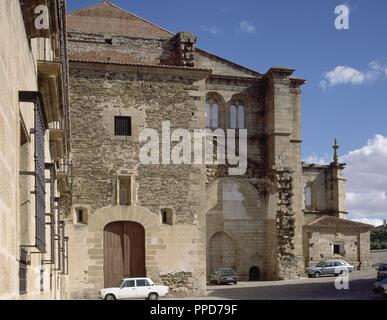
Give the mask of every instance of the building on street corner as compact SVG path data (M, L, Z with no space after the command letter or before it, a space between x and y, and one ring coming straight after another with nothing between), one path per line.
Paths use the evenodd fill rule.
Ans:
M63 216L58 210L62 200L69 200L70 188L68 171L64 165L68 158L70 147L67 51L66 47L65 14L66 10L64 1L28 1L6 0L0 2L0 58L0 96L1 100L0 111L0 299L61 299L65 297L68 267L67 260L68 241ZM47 7L48 26L39 30L35 28L35 7L44 3Z
M303 163L301 157L301 90L306 80L295 77L293 68L274 67L263 73L239 65L197 47L197 37L190 32L170 32L107 1L65 15L65 0L40 0L28 1L6 0L0 2L0 25L4 31L0 36L1 72L0 148L0 299L36 298L67 299L97 298L99 289L115 286L122 277L149 277L170 287L172 294L190 296L205 296L208 274L218 268L227 267L235 269L242 281L289 280L305 276L304 269L324 259L342 258L362 270L371 268L370 245L370 226L347 220L344 164L339 161L338 146L335 141L332 161L328 166ZM145 164L139 160L143 144L140 140L144 129L152 129L160 138L156 145L162 145L174 130L238 130L233 143L240 147L243 130L247 130L246 171L238 175L229 175L234 165L201 163L170 164L162 160L157 164ZM47 5L50 25L49 29L36 29L34 8L38 5ZM222 140L215 139L214 148L218 148Z

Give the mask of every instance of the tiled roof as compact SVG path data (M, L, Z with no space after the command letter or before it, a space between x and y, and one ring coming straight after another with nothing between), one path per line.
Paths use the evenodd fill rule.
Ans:
M169 38L174 34L144 19L124 10L113 4L108 2L103 2L98 4L72 12L67 17L67 28L70 32L99 33L126 36L150 38Z
M306 225L306 227L311 228L336 228L363 229L365 228L370 229L374 227L371 225L366 224L353 221L325 215L317 219Z
M94 59L76 58L72 58L70 57L69 61L72 62L89 63L104 64L121 65L145 67L159 68L170 69L177 69L186 70L201 71L211 73L211 69L206 69L191 67L184 66L168 65L153 64L135 63L122 63L124 62L109 60L111 61L104 61L100 59Z
M70 50L69 57L69 61L88 61L98 63L111 63L130 64L145 63L140 61L135 57L127 53L120 52L114 51L105 51L101 50L97 51L92 51L90 50L86 52L71 52Z
M170 39L175 34L157 25L123 9L109 2L104 2L77 10L67 15L67 30L70 32L77 32L91 34L101 34L150 39ZM223 62L231 67L245 72L253 77L262 77L260 73L227 60L207 51L196 48L196 52L200 55ZM129 62L121 59L116 60L121 63ZM86 58L86 60L90 59L94 60L94 58ZM98 59L104 61L104 59Z

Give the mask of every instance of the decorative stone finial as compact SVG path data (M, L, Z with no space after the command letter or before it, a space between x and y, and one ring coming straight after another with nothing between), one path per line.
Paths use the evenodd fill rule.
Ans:
M338 164L339 163L338 150L341 147L337 144L337 140L335 137L333 148L334 149L333 162L334 164Z

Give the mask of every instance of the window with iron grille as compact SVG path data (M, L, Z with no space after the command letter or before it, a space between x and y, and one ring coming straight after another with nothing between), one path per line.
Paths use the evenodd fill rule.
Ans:
M26 250L22 249L21 250L19 264L19 294L22 295L27 294L27 270L28 266L27 261L27 254Z
M117 136L131 136L132 134L132 121L131 117L123 116L116 116L115 119L115 128L114 128L116 137Z
M33 246L37 248L41 252L46 252L46 239L45 235L46 221L46 203L45 199L46 195L45 184L46 184L45 173L46 168L45 161L45 133L48 128L47 118L44 110L43 99L40 93L35 91L21 91L19 94L19 101L22 102L34 103L34 128L33 132L34 136L34 153L35 165L34 172L23 172L23 174L33 174L35 178L35 186L34 190L35 200L35 242Z
M42 111L43 106L40 105L40 103L35 103L35 172L35 195L36 199L35 203L36 209L35 207L36 212L35 216L36 222L36 245L37 249L41 251L45 251L45 245L46 247L45 238L45 208L46 210L45 197L46 194L45 189L45 127Z

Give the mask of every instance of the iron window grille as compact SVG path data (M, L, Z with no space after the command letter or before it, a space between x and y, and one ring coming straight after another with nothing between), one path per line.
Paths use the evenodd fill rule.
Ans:
M34 105L34 129L30 132L34 134L35 150L34 149L35 168L34 172L20 172L20 174L27 174L35 176L35 186L34 190L35 200L35 244L31 246L25 246L28 247L35 247L41 252L46 252L46 239L45 234L46 224L45 220L46 216L46 203L45 198L46 194L45 187L46 180L45 179L45 132L48 128L48 123L44 109L42 96L39 92L23 91L19 93L19 101L33 103Z
M116 116L115 119L115 127L114 125L115 135L118 136L131 136L132 134L132 121L131 117L123 116Z
M19 294L22 295L27 294L27 274L28 264L27 260L28 254L26 250L25 249L21 249L20 253L19 268Z

